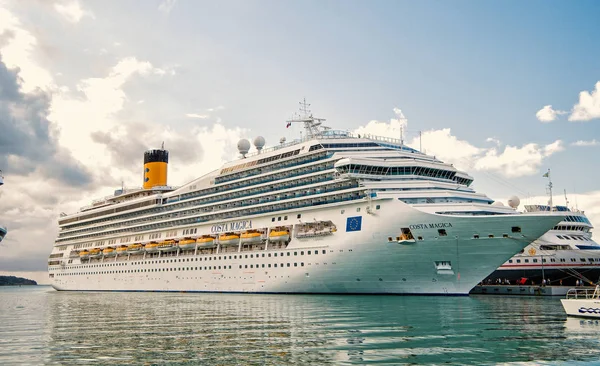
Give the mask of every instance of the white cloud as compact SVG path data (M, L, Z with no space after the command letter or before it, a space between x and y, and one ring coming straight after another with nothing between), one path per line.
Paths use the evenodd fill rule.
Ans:
M478 147L465 140L461 140L452 134L449 128L438 130L422 131L421 138L415 137L406 144L419 150L421 143L424 152L434 156L447 163L451 163L461 169L480 171L491 171L499 173L506 177L518 177L537 173L545 158L564 150L563 142L558 140L550 144L541 146L534 143L526 144L520 147L507 145L502 148L500 140L488 137L485 142L492 142L497 145L490 148ZM400 124L406 129L408 121L396 107L394 111L400 118L392 119L389 123L372 121L354 131L356 133L363 133L389 137L398 138Z
M587 91L580 92L579 97L579 102L574 106L571 114L568 119L571 121L587 121L600 118L600 80L595 85L595 89L591 93Z
M168 15L175 5L177 1L178 0L163 0L160 4L158 8L158 10Z
M54 6L55 10L61 15L68 21L74 23L78 23L84 16L88 16L94 18L93 14L87 10L83 10L78 0L74 0L67 3L56 3Z
M599 144L599 142L595 139L587 141L583 140L579 140L570 144L573 146L584 147L592 146L595 146Z
M551 105L546 105L536 113L536 117L540 122L547 123L556 120L558 115L562 115L567 113L568 112L558 110L554 110Z
M17 17L6 9L0 7L0 35L9 35L5 38L4 45L0 44L0 54L7 67L12 69L19 68L20 70L19 75L23 81L21 85L22 91L26 93L31 92L37 88L47 89L53 85L53 79L50 73L36 63L34 55L38 44L37 40L32 33L25 29Z
M407 123L407 119L399 108L394 108L393 110L397 118L393 118L388 122L382 122L375 120L368 122L366 126L361 126L354 131L354 133L359 134L370 134L380 136L385 136L395 138L400 138L401 133L401 129L406 130Z
M492 137L490 137L486 139L486 142L490 142L495 144L499 146L501 145L501 141L499 139Z
M207 119L211 116L208 115L205 115L193 113L188 113L184 115L189 118L203 119Z

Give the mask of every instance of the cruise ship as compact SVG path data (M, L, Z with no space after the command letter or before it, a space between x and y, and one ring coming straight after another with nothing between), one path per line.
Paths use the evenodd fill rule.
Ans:
M1 243L7 233L7 228L1 225L0 226L0 241ZM2 186L4 184L2 172L0 169L0 186Z
M463 295L515 254L553 227L561 220L560 216L521 214L511 208L492 205L493 200L472 189L473 177L451 165L404 145L402 140L334 130L323 125L324 120L305 112L302 116L287 122L304 125L304 137L287 143L283 137L279 144L266 150L264 137L254 139L256 151L250 154L250 142L243 138L238 144L240 158L177 188L167 186L168 150L161 149L145 151L143 188L123 189L74 213L59 218L59 232L48 260L49 277L55 290L88 291L176 291L199 292L384 294Z
M510 281L513 285L524 279L528 284L532 283L540 285L544 280L554 285L575 286L577 279L587 283L600 283L600 245L593 240L591 230L594 228L584 212L570 209L566 206L532 205L525 205L525 212L535 214L543 215L551 213L562 214L564 219L550 230L507 261L487 278L483 283L493 283Z

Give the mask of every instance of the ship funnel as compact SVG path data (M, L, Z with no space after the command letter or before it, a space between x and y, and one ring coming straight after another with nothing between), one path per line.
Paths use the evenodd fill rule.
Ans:
M164 143L163 148L157 149L149 150L144 153L144 175L143 189L150 189L157 186L167 186L167 173L169 152L164 149Z

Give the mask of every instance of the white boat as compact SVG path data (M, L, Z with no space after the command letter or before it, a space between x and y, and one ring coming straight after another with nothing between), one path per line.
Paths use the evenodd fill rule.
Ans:
M74 259L71 263L49 264L50 281L56 290L239 292L268 293L442 294L463 295L512 256L553 227L563 218L555 214L539 215L518 212L511 208L492 205L493 200L472 188L473 178L465 172L405 145L399 139L355 134L324 127L321 120L309 114L290 122L304 125L306 131L300 139L264 149L264 137L254 139L257 152L249 155L250 142L242 139L238 144L240 158L179 187L166 185L168 153L165 149L147 151L144 155L144 188L118 190L115 195L98 200L76 212L59 218L59 232L52 249L52 254L110 243L146 245L146 251L133 255L115 257L111 264L126 269L121 273L97 268L99 261ZM162 252L152 243L180 237L207 238L205 247L197 241L199 250ZM270 235L266 241L241 243L241 235L251 230ZM410 234L410 246L398 241L402 233Z
M600 318L600 286L596 285L594 289L588 288L575 288L568 291L565 299L561 299L562 305L567 315L580 317L593 318Z

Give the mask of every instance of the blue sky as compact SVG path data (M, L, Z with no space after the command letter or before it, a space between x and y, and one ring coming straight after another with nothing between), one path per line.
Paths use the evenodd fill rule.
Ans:
M264 135L269 145L283 137L299 137L299 129L285 129L285 121L298 109L298 101L306 97L316 115L323 116L333 128L399 135L399 125L405 125L407 143L415 144L417 131L423 131L424 150L469 171L476 179L477 189L500 201L515 193L529 203L543 203L546 181L541 175L550 167L556 192L568 191L571 202L586 210L595 224L600 226L600 172L596 167L600 152L600 94L593 93L600 78L599 3L594 1L494 1L190 1L178 0L109 2L103 1L54 0L50 1L0 1L0 59L9 74L20 78L21 108L35 100L46 121L44 133L28 136L27 121L11 107L4 123L27 139L23 149L0 148L6 184L1 190L0 218L11 231L0 252L0 263L13 263L9 269L42 270L56 231L56 218L61 211L72 212L92 198L105 196L122 183L138 187L141 179L140 157L146 148L159 146L163 139L171 150L170 183L177 185L202 174L235 157L237 139ZM576 106L587 113L585 120L569 121ZM47 161L39 161L39 146L46 146ZM39 192L40 180L52 194L52 199ZM43 168L60 162L63 174ZM590 98L580 100L580 92L590 93Z

